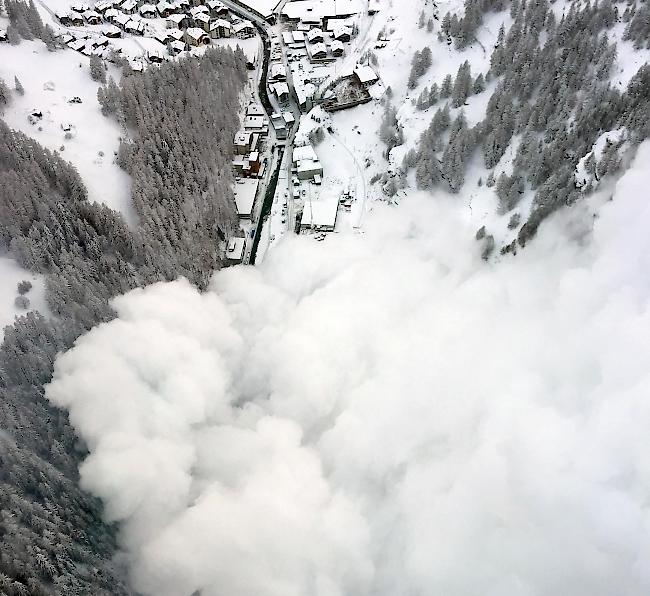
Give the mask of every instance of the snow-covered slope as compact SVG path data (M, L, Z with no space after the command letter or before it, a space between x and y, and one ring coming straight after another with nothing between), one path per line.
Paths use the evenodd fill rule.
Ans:
M29 310L37 310L43 314L47 314L44 292L44 282L41 276L38 276L24 270L12 259L5 257L0 257L0 342L4 334L3 331L4 327L12 323L15 317L23 314ZM27 309L16 307L15 300L18 295L17 286L23 280L29 281L33 286L25 295L29 301L29 305Z
M69 49L49 52L41 41L23 41L18 45L0 44L0 75L11 88L17 75L25 91L23 96L13 92L11 104L6 108L3 117L10 126L32 137L49 149L58 151L76 167L88 189L91 200L103 203L121 212L130 222L135 222L130 200L130 177L114 163L114 154L117 150L122 132L116 122L102 115L96 97L99 84L90 78L87 58ZM41 112L43 117L32 124L28 119L32 112ZM81 98L82 103L69 103L75 97ZM68 139L64 128L69 126Z

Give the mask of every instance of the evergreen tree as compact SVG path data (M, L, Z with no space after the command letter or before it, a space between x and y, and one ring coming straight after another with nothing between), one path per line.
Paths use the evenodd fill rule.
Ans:
M14 78L14 86L15 90L19 95L23 96L25 91L20 81L16 75Z
M445 99L451 96L453 82L451 74L447 74L443 80L440 90L440 98Z
M103 61L100 57L96 55L92 55L90 58L90 63L89 65L91 78L96 81L103 83L107 82L106 81L106 70Z
M470 66L468 61L465 61L459 68L454 83L452 94L452 106L457 108L463 105L471 93L472 89L472 78Z

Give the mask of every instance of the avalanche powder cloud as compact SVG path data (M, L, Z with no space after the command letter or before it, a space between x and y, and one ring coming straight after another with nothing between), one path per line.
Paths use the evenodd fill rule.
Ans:
M143 594L160 596L219 595L257 596L430 595L646 595L650 589L650 446L646 433L650 414L650 235L650 209L646 199L650 145L645 143L597 220L581 207L543 226L535 242L514 259L483 265L469 231L442 199L413 198L398 209L377 209L363 237L331 236L324 244L297 237L283 242L260 268L235 268L216 274L211 291L200 296L185 280L139 289L114 301L119 318L90 332L58 360L48 399L69 410L72 422L91 450L81 470L82 486L104 500L107 518L120 522L134 586Z

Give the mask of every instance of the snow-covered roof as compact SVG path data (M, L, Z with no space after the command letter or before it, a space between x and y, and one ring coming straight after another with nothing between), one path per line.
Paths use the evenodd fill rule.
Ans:
M344 50L344 46L343 42L337 40L333 40L331 43L331 51L334 53L339 52L343 52Z
M177 52L181 52L185 50L185 42L179 40L175 40L170 43L171 48Z
M241 217L249 217L252 215L252 211L255 200L258 187L258 179L245 179L243 180L238 180L233 187L233 192L238 214Z
M235 135L234 140L234 144L238 146L247 146L250 142L252 133L250 131L240 130Z
M378 77L374 70L370 66L364 65L359 65L354 69L354 73L362 84L367 83L372 83L377 81Z
M283 31L282 34L283 41L285 45L289 45L293 43L294 43L294 38L291 31Z
M317 39L323 40L323 33L321 29L319 28L314 28L309 30L307 34L307 38L310 42Z
M246 110L246 115L255 116L264 116L265 114L263 107L259 104L255 103L251 104L250 103Z
M240 261L243 259L244 251L245 249L246 239L242 237L236 237L229 240L226 251L226 257L231 260Z
M137 3L136 0L126 0L120 5L123 10L133 10L137 7Z
M294 0L287 3L283 10L283 15L292 20L301 20L304 22L316 22L324 18L333 17L341 17L354 15L359 13L362 9L361 3L357 0Z
M187 36L197 41L203 39L206 35L205 31L202 29L195 27L191 27L186 30L186 32Z
M179 24L180 23L184 20L188 18L186 14L178 13L177 14L173 14L167 17L166 20L175 24Z
M316 55L320 53L327 53L327 49L326 45L322 42L321 42L314 44L310 47L310 51L311 55Z
M244 121L244 128L260 128L264 126L266 122L264 116L247 116Z
M250 22L246 21L242 21L238 23L237 23L233 26L233 30L236 34L237 33L241 31L249 29L253 29L253 25Z
M334 197L325 198L321 197L320 199L307 201L304 206L301 224L302 226L325 227L334 227L336 223L338 210L338 199Z
M276 94L278 97L285 94L289 95L289 88L286 82L280 82L274 84L274 90Z
M338 25L334 27L332 32L335 39L338 39L345 36L351 37L352 31L350 27L343 25Z
M230 29L232 24L228 21L224 19L215 19L217 20L212 21L210 25L210 30L215 30L213 29L221 28Z
M200 5L195 7L190 8L190 15L195 16L199 14L204 14L209 13L209 8L204 5Z
M294 42L298 43L303 42L305 42L305 33L302 31L293 31L292 34Z
M295 118L293 114L290 112L286 111L281 113L284 120L287 125L293 124L295 122Z
M145 14L150 13L148 14L156 13L157 11L156 7L152 4L143 4L139 9L140 14Z
M306 145L294 147L293 149L292 158L293 163L296 164L304 160L318 161L318 158L311 144Z
M210 18L208 14L204 13L196 13L193 18L197 22L208 23L210 22Z
M80 51L85 45L85 40L83 40L79 39L79 40L76 39L67 43L68 47L76 51Z
M287 75L285 66L281 63L273 63L271 66L271 78L275 79L282 78L286 78Z

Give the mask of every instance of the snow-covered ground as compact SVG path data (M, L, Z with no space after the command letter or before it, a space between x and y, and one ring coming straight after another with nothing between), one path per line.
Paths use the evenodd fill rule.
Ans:
M47 313L44 291L44 282L43 278L26 271L22 268L12 259L5 257L0 257L0 341L4 336L4 328L12 323L15 317L24 314L30 310L37 310L43 313ZM18 295L17 284L24 280L32 282L32 287L25 295L30 303L27 309L17 308L14 301Z
M130 177L114 163L114 155L118 148L121 131L115 120L103 116L96 98L99 85L89 77L89 59L69 49L49 52L41 41L24 41L16 46L0 44L0 76L12 87L16 75L25 89L24 96L14 93L3 117L10 126L34 138L45 147L58 152L76 167L88 189L90 200L103 203L121 212L129 222L135 222L130 199ZM35 111L42 112L42 118L34 124L29 123L28 116ZM73 97L79 97L83 103L68 103ZM68 139L63 127L71 126Z
M240 0L241 4L247 5L254 10L266 17L270 16L281 1L282 0Z

